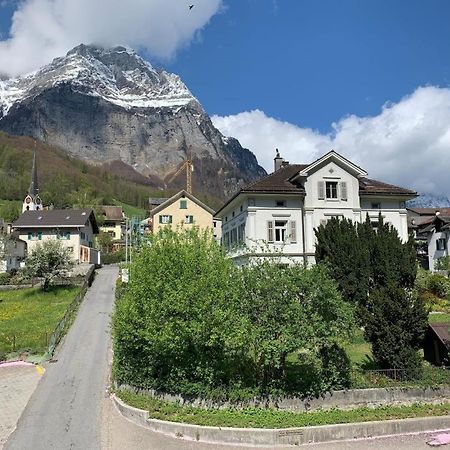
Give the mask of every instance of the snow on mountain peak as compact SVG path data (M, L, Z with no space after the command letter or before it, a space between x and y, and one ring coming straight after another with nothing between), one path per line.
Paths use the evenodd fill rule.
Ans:
M81 44L68 52L66 56L56 58L48 65L32 73L14 79L0 80L0 118L6 116L13 105L29 98L33 98L45 91L61 84L70 84L72 88L84 94L102 98L107 101L124 108L151 108L166 107L170 108L183 106L195 99L188 89L177 75L155 70L152 65L143 59L131 49L121 46L109 49Z

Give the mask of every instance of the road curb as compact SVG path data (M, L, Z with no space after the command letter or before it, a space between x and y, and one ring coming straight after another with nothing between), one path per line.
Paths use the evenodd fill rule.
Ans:
M265 429L243 428L213 427L171 422L154 419L150 419L148 412L129 406L112 393L111 397L116 407L123 416L131 421L152 431L179 438L190 440L210 443L223 444L266 446L283 445L298 445L377 437L390 436L400 434L414 434L424 432L432 432L450 430L450 416L443 416L367 422L282 429Z

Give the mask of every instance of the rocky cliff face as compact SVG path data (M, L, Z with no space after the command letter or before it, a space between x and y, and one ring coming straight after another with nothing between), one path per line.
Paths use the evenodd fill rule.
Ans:
M194 98L178 76L162 71L158 71L132 51L121 47L108 50L82 45L73 49L64 57L55 59L51 64L32 74L15 79L0 81L0 129L12 134L33 136L52 145L60 147L77 157L96 162L120 160L133 167L142 174L163 180L162 184L167 184L171 176L188 156L194 161L194 191L205 192L223 199L232 194L241 186L265 174L250 151L241 147L238 141L232 138L226 138L216 129L198 101ZM185 178L181 173L168 187L183 187Z

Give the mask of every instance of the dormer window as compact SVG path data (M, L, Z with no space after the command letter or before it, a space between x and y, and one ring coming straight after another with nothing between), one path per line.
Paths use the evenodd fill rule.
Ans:
M325 183L326 193L326 198L329 199L337 199L338 197L338 190L337 185L338 187L338 182L336 181L328 181Z

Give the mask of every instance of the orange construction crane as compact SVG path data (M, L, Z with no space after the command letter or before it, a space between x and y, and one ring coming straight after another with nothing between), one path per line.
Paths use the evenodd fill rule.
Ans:
M192 174L194 167L191 159L186 159L180 167L175 173L175 174L171 176L167 183L171 183L183 170L186 170L186 191L190 194L192 194Z

